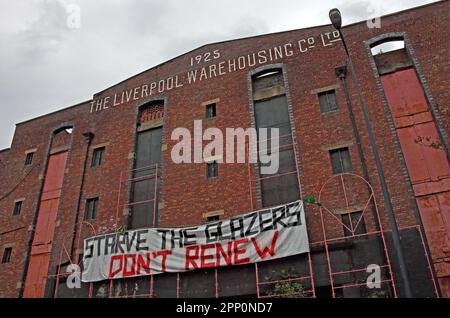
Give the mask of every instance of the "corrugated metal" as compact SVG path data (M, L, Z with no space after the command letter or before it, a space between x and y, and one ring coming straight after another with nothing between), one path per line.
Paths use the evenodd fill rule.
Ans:
M55 228L56 218L64 177L68 153L64 152L50 156L45 180L39 208L35 234L32 245L30 260L25 284L24 293L24 298L37 298L44 297L45 287L51 253L52 243Z

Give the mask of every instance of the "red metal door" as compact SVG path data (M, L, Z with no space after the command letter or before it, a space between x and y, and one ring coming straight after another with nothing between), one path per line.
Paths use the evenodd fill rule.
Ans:
M381 78L384 89L393 117L413 187L432 255L434 265L440 284L443 297L450 297L450 266L449 262L450 252L450 166L434 121L430 111L422 87L413 68L385 75Z
M29 264L25 285L23 298L37 298L44 297L45 285L49 264L57 213L63 182L68 153L64 152L50 156L42 194L41 196L35 233L32 246Z

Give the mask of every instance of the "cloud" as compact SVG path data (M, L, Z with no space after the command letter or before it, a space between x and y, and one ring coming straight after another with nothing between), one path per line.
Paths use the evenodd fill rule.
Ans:
M368 18L367 7L380 2L376 0L325 0L321 1L287 0L278 1L264 0L238 0L216 1L193 0L187 1L171 0L41 0L17 1L1 0L0 24L0 149L10 145L15 123L66 107L91 98L96 93L135 74L203 45L214 42L329 23L328 9L339 6L345 17L344 24ZM397 0L383 3L383 14L430 2L432 0ZM71 29L67 27L68 14L66 10L68 4L78 4L81 9L81 29Z

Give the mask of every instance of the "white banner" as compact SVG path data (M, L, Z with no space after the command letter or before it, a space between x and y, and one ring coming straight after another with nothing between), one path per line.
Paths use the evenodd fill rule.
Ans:
M261 210L227 220L220 221L198 226L182 228L155 228L129 231L125 233L108 234L89 238L84 241L83 271L82 282L94 282L110 279L116 279L159 274L167 272L181 272L204 268L238 265L265 261L309 252L309 245L302 200L275 208Z

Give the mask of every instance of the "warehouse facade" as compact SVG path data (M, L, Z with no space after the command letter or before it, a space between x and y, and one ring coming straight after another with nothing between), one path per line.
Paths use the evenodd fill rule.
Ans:
M297 297L403 297L404 291L378 175L355 89L339 33L327 25L206 45L128 79L94 95L92 100L18 124L11 147L0 152L0 246L2 255L0 296L7 297L284 297L283 290L295 288ZM382 17L382 28L369 29L364 21L343 28L374 129L400 233L413 294L417 297L450 297L450 210L449 123L450 45L447 40L450 21L450 1L443 1ZM103 235L155 228L186 228L235 220L246 213L285 206L300 201L305 214L309 245L308 252L258 263L202 268L186 271L82 283L73 289L71 269L85 265L84 240ZM211 127L225 132L227 128L279 128L279 170L269 175L261 174L264 163L248 161L252 151L246 142L246 161L233 163L225 162L225 150L189 163L174 163L173 151L179 141L172 134L180 126L194 133L200 121L202 132ZM380 270L380 288L367 288L368 268L374 265ZM379 44L403 41L404 48L376 55L371 53ZM260 138L256 152L264 150ZM200 140L200 146L207 147L208 141Z

